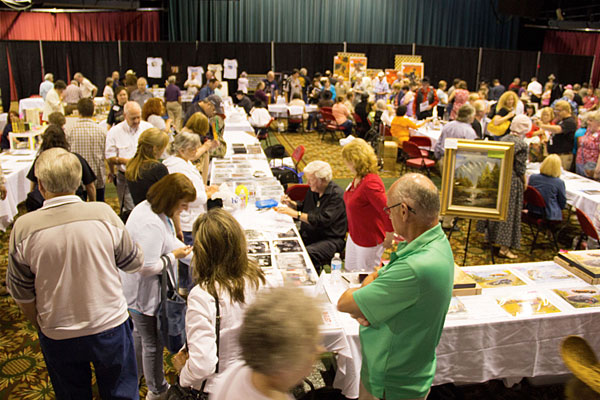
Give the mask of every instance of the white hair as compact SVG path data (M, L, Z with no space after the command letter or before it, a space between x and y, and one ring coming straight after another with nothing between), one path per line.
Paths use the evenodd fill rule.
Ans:
M332 179L332 169L329 163L320 160L316 160L311 162L306 165L303 171L306 174L313 174L317 178L329 183Z
M172 155L176 155L180 152L192 148L198 148L201 144L201 140L199 135L194 133L183 131L176 135L173 141L169 145L168 149L168 153Z
M82 177L82 168L79 159L72 153L62 148L56 147L42 152L35 162L35 175L49 193L74 193L80 185Z
M568 89L563 92L563 96L569 98L571 100L573 100L574 96L574 94L573 90L569 89Z
M52 73L47 73L46 75L45 73L44 80L50 81L53 81L54 77Z
M124 109L124 113L127 114L128 114L137 109L140 111L141 111L141 107L140 106L137 102L133 101L129 101L125 104Z

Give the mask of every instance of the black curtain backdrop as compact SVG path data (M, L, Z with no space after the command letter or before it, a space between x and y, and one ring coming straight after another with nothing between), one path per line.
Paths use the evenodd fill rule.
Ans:
M10 84L8 71L7 52L7 44L4 42L0 42L0 69L4 71L4 73L0 74L0 88L1 92L2 104L4 110L8 110L10 106L10 100L11 102L10 93Z
M368 59L367 67L375 69L394 69L395 55L399 54L408 55L412 54L412 45L397 45L375 44L357 44L347 43L347 53L364 53Z
M68 83L67 68L67 58L70 48L70 42L42 42L42 46L44 59L44 69L45 73L53 73L55 81L60 79ZM75 73L71 70L71 75Z
M110 76L113 70L118 70L118 43L114 42L71 42L68 47L70 72L73 76L76 72L80 72L98 87L98 96L101 96L105 85L106 78Z
M546 82L549 75L554 74L559 82L564 84L580 82L578 83L588 82L592 68L593 60L593 56L582 56L559 54L547 54L542 53L540 59L540 67L538 75L540 83Z
M29 41L9 41L7 44L10 56L12 71L19 99L28 97L39 94L39 86L42 80L41 62L39 48L39 42ZM3 69L8 72L8 68Z
M339 52L343 52L343 44L339 43L324 43L320 44L299 44L299 50L301 63L291 68L305 67L308 71L308 74L311 78L317 71L322 73L326 70L333 70L333 57ZM276 52L276 69L281 70L277 63L278 56Z
M519 77L523 80L529 81L531 77L535 76L536 70L537 52L515 51L502 51L491 49L484 49L482 55L482 62L480 76L480 80L484 80L490 82L497 77L506 88L512 82L515 77Z
M422 56L422 60L425 65L424 70L426 76L428 76L435 88L440 80L445 80L450 87L454 78L459 78L467 82L469 90L473 91L477 89L477 81L478 49L454 48L431 46L416 46L415 54Z

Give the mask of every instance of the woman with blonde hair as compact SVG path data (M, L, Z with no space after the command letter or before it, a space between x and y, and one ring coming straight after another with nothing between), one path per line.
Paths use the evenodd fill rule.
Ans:
M240 357L239 334L246 305L252 303L260 286L266 284L264 274L255 261L249 259L244 231L237 221L224 209L213 209L202 215L195 221L193 229L194 242L193 247L194 255L192 263L196 284L191 291L187 300L186 329L188 348L174 356L173 366L180 371L179 384L184 387L207 393L211 393L215 374L223 372Z
M152 124L156 128L166 133L169 133L171 129L172 121L171 119L164 120L162 117L166 112L166 108L164 102L161 98L154 97L147 100L144 104L142 108L142 119Z
M195 134L200 137L202 146L198 149L198 153L196 158L192 160L193 164L197 167L201 174L203 182L205 185L208 179L209 159L209 151L219 146L219 142L215 140L205 139L209 131L209 120L205 114L201 112L195 112L188 120L181 132L186 132Z
M512 91L508 91L503 93L494 108L494 116L489 124L488 129L495 137L498 140L505 135L510 132L510 123L516 115L516 109L519 99L516 93ZM496 133L492 130L492 126L501 127L506 125L506 129L504 129L500 132Z
M169 173L168 169L158 160L164 152L169 142L169 138L167 134L156 128L151 128L146 130L140 135L136 152L133 158L128 161L126 168L125 177L135 205L139 204L146 199L146 194L151 186Z
M377 173L377 159L373 149L364 139L355 139L342 148L342 157L350 170L354 174L354 178L344 193L349 233L347 240L345 254L345 269L350 272L359 270L372 271L374 267L379 265L384 248L391 248L393 237L393 229L390 218L383 210L386 205L387 199L383 182Z
M566 101L560 100L555 103L556 124L549 124L539 123L538 126L545 131L549 132L548 149L548 153L553 154L558 154L562 162L563 169L568 170L571 168L573 157L574 136L577 129L577 122L573 115L571 105Z
M126 228L132 238L144 253L144 266L139 272L132 274L120 272L125 297L134 325L134 341L137 357L143 361L138 365L138 373L142 370L148 389L147 399L156 400L165 398L168 387L164 374L163 363L163 343L158 327L157 311L161 300L159 276L165 267L170 274L174 274L174 265L177 259L187 259L190 263L192 247L187 246L175 237L172 227L172 220L197 196L192 182L182 174L171 174L162 178L149 189L146 200L137 205L132 211L126 223Z
M552 221L562 221L562 210L566 205L566 190L564 181L560 177L562 172L560 156L551 153L541 164L539 174L534 174L529 177L528 185L538 190L544 199L547 208L544 209L528 204L527 208L529 212L540 216Z

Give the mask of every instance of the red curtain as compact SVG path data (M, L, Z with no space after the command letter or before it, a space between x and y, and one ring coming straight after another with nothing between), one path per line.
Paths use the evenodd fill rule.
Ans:
M592 77L592 81L595 87L598 86L600 78L600 34L592 33L557 31L547 31L544 39L543 52L548 53L561 53L579 55L596 56Z
M118 40L133 41L160 41L160 20L158 11L146 12L99 12L69 13L11 12L0 12L0 40L32 40L55 41L114 41Z

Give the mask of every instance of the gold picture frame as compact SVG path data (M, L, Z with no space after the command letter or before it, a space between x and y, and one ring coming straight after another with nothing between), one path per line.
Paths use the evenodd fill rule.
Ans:
M442 180L441 203L441 214L446 215L474 219L483 219L501 221L506 219L513 170L514 144L510 142L494 141L476 141L460 139L446 139Z

